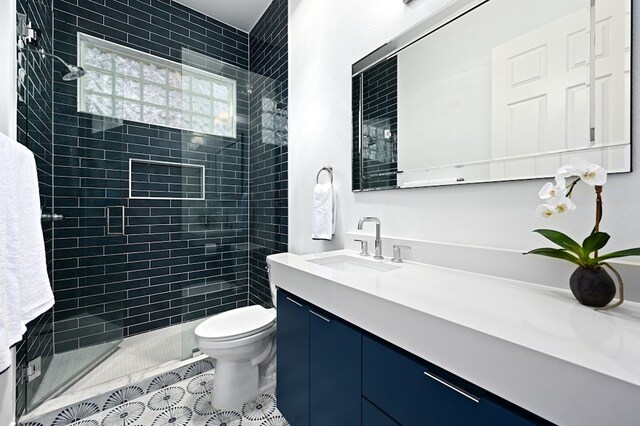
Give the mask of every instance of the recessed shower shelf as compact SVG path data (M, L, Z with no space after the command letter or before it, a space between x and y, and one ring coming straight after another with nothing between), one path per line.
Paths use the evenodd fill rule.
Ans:
M191 200L205 200L205 167L201 165L137 159L129 159L129 198L136 199Z

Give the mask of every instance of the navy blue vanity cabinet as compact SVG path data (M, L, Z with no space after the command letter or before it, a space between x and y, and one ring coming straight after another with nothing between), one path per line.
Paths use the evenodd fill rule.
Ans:
M475 425L504 425L515 426L536 424L487 398L487 393L470 384L455 380L452 375L425 362L420 362L405 355L396 349L368 337L363 336L363 396L403 426L411 426L436 425L440 426Z
M310 336L310 426L342 425L361 425L361 399L362 395L361 382L361 347L362 337L361 333L334 317L312 307L309 311Z
M296 426L361 425L361 374L362 336L360 332L337 318L279 289L278 294L277 336L277 387L278 407L290 424Z
M297 426L309 426L309 309L301 301L279 290L277 297L278 306L277 319L277 389L278 407L290 424Z
M364 398L362 400L362 426L399 426L399 424L392 419L387 415L372 404L368 400Z
M501 426L550 425L546 421L432 364L368 334L338 318L280 289L278 293L277 340L277 387L278 407L292 426L426 426Z

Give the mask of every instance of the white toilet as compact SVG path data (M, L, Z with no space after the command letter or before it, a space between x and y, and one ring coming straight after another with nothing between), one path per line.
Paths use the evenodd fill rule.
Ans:
M212 396L212 406L217 409L227 409L236 407L275 385L275 354L276 308L267 309L258 305L254 305L235 309L214 316L206 320L195 328L196 341L201 351L216 360L215 373ZM276 304L276 285L270 284L274 307Z

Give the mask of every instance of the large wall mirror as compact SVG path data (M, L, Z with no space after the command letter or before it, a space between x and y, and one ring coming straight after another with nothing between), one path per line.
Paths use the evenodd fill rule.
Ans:
M631 115L631 0L456 0L430 18L353 65L353 190L357 191L527 179L553 176L558 167L577 156L599 164L611 172L629 172L631 167L630 123Z

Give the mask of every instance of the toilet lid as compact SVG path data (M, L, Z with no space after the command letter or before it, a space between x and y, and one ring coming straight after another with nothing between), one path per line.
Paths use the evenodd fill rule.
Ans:
M253 305L234 309L217 315L208 319L195 328L195 333L198 337L209 340L229 340L243 337L257 333L273 325L276 318L275 309L266 309L259 305Z

